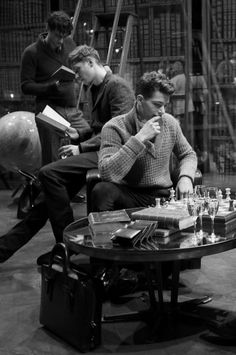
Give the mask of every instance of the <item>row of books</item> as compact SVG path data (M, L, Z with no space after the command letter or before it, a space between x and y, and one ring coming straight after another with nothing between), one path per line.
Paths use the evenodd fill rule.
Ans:
M158 12L158 14L153 20L153 27L152 31L153 35L153 47L150 54L152 56L176 56L180 55L183 51L183 22L181 12L174 12L173 13L167 12Z
M48 1L40 0L16 0L18 1L12 0L1 0L0 5L0 22L1 26L17 25L24 24L32 24L45 22L49 10L48 5Z
M143 48L143 57L147 57L176 56L181 55L183 51L182 24L181 11L171 13L163 11L154 11L155 15L151 14L148 8L144 8L140 20L140 32ZM43 24L32 26L27 26L23 29L2 31L2 35L0 41L0 53L1 61L6 62L4 61L16 62L20 60L22 52L27 45L31 43L37 38L38 34L44 30ZM133 26L129 55L130 58L134 58L139 56L139 49L138 45L140 45L137 30L137 26ZM78 31L77 40L81 43L90 43L89 29L83 25L85 21L79 21L77 29ZM102 57L107 55L107 35L105 31L99 34L96 46L101 54ZM116 46L117 51L122 46L124 34L120 34L119 42ZM121 55L121 51L117 53L117 58ZM154 17L152 22L150 17ZM28 25L31 25L28 20Z
M96 0L96 2L92 0L84 0L82 6L83 9L91 8L92 7L98 9L102 9L106 8L107 10L116 8L117 4L117 0ZM64 9L68 9L69 10L74 9L77 3L77 0L64 0L62 5ZM122 6L126 6L130 7L135 5L135 0L123 0L122 5ZM136 0L137 4L150 4L150 0ZM152 1L155 2L155 0Z
M215 71L219 63L225 59L225 57L231 58L230 57L235 50L236 52L236 41L232 42L222 41L224 40L218 41L217 42L213 40L211 42L211 63Z
M216 164L217 169L219 174L228 174L232 173L235 174L236 170L236 163L234 155L234 148L232 142L229 142L227 138L227 141L222 142L221 144L217 144L213 149L213 158Z
M1 97L5 97L5 92L9 93L9 98L15 99L12 97L11 93L16 96L18 97L21 93L20 84L20 78L19 69L15 68L11 68L11 70L1 69L0 70L0 93Z
M35 41L40 33L44 30L41 26L33 28L27 28L20 30L6 31L2 32L0 39L0 54L1 62L11 62L15 63L20 62L23 51L27 46Z
M227 0L223 1L219 0L213 0L211 3L211 17L213 25L212 28L212 38L220 39L219 37L226 39L235 38L236 24L236 2L233 0Z

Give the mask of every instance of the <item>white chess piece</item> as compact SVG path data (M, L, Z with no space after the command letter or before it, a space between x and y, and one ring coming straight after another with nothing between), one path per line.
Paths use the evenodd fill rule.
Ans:
M230 201L231 199L230 195L231 193L231 189L229 188L227 188L225 189L226 193L226 201Z
M173 186L170 190L170 203L175 203L176 202L175 199L175 189L174 191Z
M160 199L161 198L156 198L155 200L156 204L156 208L161 208Z
M223 198L222 190L220 188L218 194L219 205L221 205Z

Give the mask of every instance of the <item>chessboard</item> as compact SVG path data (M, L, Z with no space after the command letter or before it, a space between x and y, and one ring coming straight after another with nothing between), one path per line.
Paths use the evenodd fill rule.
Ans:
M223 221L225 222L236 218L236 210L234 210L234 202L235 201L231 200L222 199L220 202L218 211L215 217L215 222L219 221ZM205 212L203 216L203 218L210 218L206 212Z

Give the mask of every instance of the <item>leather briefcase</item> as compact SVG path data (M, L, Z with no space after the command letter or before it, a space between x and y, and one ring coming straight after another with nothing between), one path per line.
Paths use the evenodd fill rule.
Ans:
M82 352L85 352L93 349L101 343L101 317L102 301L100 295L100 287L99 282L92 278L88 273L73 267L69 263L68 252L64 243L57 243L53 249L51 255L51 260L49 265L42 265L41 271L42 277L41 290L40 323L55 334L75 347Z
M35 200L41 191L41 184L38 178L33 174L26 172L22 170L18 170L18 171L25 179L25 183L17 189L17 191L11 196L13 196L17 193L20 188L22 188L22 190L21 194L19 198L17 212L17 218L19 219L23 219L28 213L34 205L35 201Z

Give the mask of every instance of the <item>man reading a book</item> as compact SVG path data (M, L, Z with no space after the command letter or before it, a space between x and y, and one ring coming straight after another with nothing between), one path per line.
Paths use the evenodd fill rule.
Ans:
M97 168L98 164L98 152L100 145L100 133L103 125L113 117L123 114L131 109L134 103L134 94L129 84L122 78L106 70L102 64L98 53L94 48L84 45L76 48L70 55L70 59L74 70L80 77L82 81L88 85L88 96L90 100L92 137L82 142L78 145L68 145L60 150L60 154L65 153L68 157L46 165L42 167L39 173L39 177L43 185L44 195L41 193L36 201L35 205L24 220L19 223L7 233L0 238L0 262L4 262L15 252L32 238L44 225L49 217L57 243L63 241L63 231L66 226L73 221L73 212L70 203L71 200L86 182L86 174L89 169ZM49 253L38 260L39 264L49 260Z
M93 211L100 211L114 210L124 208L131 208L155 204L155 198L163 196L168 198L170 189L173 185L169 169L172 152L176 156L179 162L179 172L176 190L178 197L193 190L193 181L197 165L197 158L195 153L182 132L179 122L172 115L165 113L165 107L169 102L170 95L174 92L173 84L162 74L155 72L150 72L143 75L136 86L136 101L131 111L113 118L103 126L101 137L101 146L99 156L99 169L103 181L95 185L92 194Z
M63 65L66 69L69 65L69 53L77 46L69 35L73 29L70 17L62 11L57 11L50 14L47 21L47 32L40 34L36 42L28 46L23 52L21 64L21 87L24 94L34 95L36 104L35 111L36 115L44 109L48 105L72 124L67 131L73 142L83 141L91 132L88 122L84 118L82 112L77 107L77 85L74 79L75 75L59 77L53 74ZM54 129L50 129L35 118L38 129L42 150L42 166L59 158L58 150L60 146L60 134ZM68 67L68 71L73 72Z

